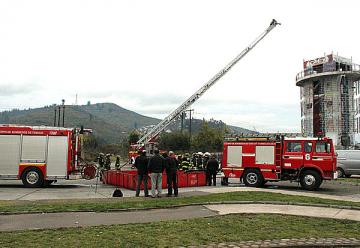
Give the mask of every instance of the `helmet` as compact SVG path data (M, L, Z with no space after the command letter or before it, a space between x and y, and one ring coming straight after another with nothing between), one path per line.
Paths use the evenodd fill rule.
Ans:
M203 156L203 153L201 152L196 153L200 156Z
M210 157L212 155L208 152L205 152L204 156Z

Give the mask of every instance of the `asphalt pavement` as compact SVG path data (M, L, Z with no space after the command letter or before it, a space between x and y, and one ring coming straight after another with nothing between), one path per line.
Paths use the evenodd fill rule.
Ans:
M0 215L0 231L30 230L69 227L77 227L135 223L145 223L157 221L176 220L188 219L202 217L206 217L236 213L267 213L292 215L341 219L360 221L360 210L341 209L333 208L306 206L267 204L214 204L216 205L193 206L188 206L172 208L157 209L128 211L100 212L77 212L55 213L31 214Z
M80 199L103 198L112 198L112 194L115 188L111 185L104 185L101 181L80 179L78 180L61 180L45 188L25 188L19 180L0 180L0 200L40 200L63 199ZM278 182L274 183L268 182L264 188L250 188L238 183L233 180L229 186L221 186L219 180L216 187L212 186L181 188L179 190L179 194L185 196L238 191L259 191L283 193L287 194L298 195L312 196L329 199L354 201L360 202L360 178L356 178L359 183L347 183L341 180L331 181L324 181L321 187L318 191L308 191L302 190L298 183L282 182ZM136 191L125 189L121 189L125 197L133 197ZM167 191L164 188L164 193Z

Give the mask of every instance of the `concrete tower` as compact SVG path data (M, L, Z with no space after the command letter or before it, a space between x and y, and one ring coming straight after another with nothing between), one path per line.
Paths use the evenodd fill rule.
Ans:
M303 62L304 70L296 75L296 85L300 87L301 119L301 127L303 135L308 136L326 136L332 138L337 148L347 148L355 144L355 132L357 132L355 125L355 108L358 107L354 105L355 93L354 86L360 79L360 66L352 63L351 59L338 56L338 55L331 54L326 56Z

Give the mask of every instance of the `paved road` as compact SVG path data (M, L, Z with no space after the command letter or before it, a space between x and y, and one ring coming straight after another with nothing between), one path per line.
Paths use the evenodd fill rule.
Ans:
M96 180L62 180L46 188L29 189L24 187L21 183L21 181L12 181L0 180L0 200L36 200L59 199L76 199L99 198L111 198L114 190L114 187L110 185L104 185L99 181L96 187ZM217 187L204 187L182 188L180 190L180 195L199 195L211 193L237 191L259 191L275 192L299 195L305 195L333 199L357 201L360 201L360 178L358 178L359 182L358 184L341 183L341 180L335 181L325 181L318 191L312 192L302 190L297 183L282 182L272 183L267 183L267 186L263 189L259 189L249 188L239 184L232 184L228 187L222 187L219 182ZM132 190L122 189L125 197L132 197L136 193Z
M0 215L0 231L28 230L37 229L43 229L67 227L90 226L137 223L144 223L167 220L177 220L220 215L224 215L232 213L271 213L328 218L341 219L346 219L360 221L360 210L339 209L320 207L285 205L261 204L220 204L218 205L196 206L190 206L174 208L133 211L105 212L79 212L57 213L31 214L7 215Z
M103 212L78 212L56 213L32 214L8 215L0 215L0 231L28 230L33 229L43 229L67 227L92 226L120 224L137 223L145 223L163 220L178 220L199 217L208 217L217 215L217 213L209 209L202 206L193 206L187 207L165 209L159 209L135 211Z

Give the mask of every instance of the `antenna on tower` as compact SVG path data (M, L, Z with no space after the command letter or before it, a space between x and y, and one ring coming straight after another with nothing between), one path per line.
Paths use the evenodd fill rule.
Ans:
M78 105L78 95L76 93L75 104L76 105Z

